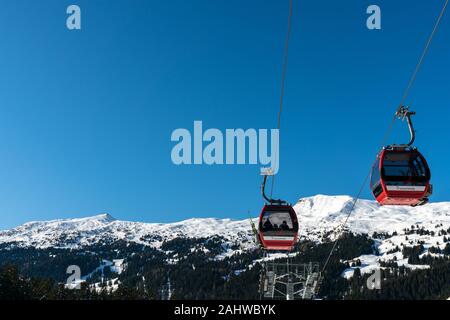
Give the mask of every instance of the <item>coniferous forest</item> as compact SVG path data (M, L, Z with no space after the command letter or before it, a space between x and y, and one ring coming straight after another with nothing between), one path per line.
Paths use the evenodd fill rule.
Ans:
M77 250L48 248L44 249L0 247L0 299L23 300L97 300L120 299L260 299L259 286L261 266L258 260L263 256L259 250L241 252L219 259L215 258L223 251L221 237L195 239L177 238L166 242L158 249L127 242L103 243ZM447 299L450 295L450 243L444 249L430 248L429 252L440 253L436 255L422 255L423 248L419 246L404 247L402 252L410 264L430 266L423 269L412 269L399 265L394 261L382 263L381 273L381 288L377 290L368 289L366 283L370 274L362 274L359 268L360 262L351 259L366 254L377 254L373 237L346 233L340 240L323 274L319 292L316 298L323 299ZM312 261L323 262L334 243L330 241L319 244L311 242L300 242L295 250L300 253L293 258L293 263L306 263ZM65 286L68 275L66 271L68 265L78 265L82 271L82 281L79 289L71 289ZM104 262L121 259L124 267L120 272ZM355 271L349 280L340 275L350 267ZM208 250L195 250L191 248L207 248Z

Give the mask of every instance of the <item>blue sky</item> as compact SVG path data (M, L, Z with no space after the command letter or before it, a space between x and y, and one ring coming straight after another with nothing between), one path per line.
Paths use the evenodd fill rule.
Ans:
M0 12L1 41L0 46L0 230L28 221L87 216L107 212L119 219L155 222L168 222L194 217L219 217L246 218L248 210L255 216L263 203L259 191L261 180L258 166L176 166L172 164L170 135L175 128L193 128L193 120L202 120L204 128L276 128L283 45L289 1L199 1L52 0L34 1L17 0L4 3ZM295 1L281 134L280 167L274 194L293 202L302 197L317 194L356 194L375 157L383 137L439 11L443 1ZM450 69L450 17L446 14L407 102L416 111L417 145L427 158L432 170L435 193L431 201L450 201L450 171L448 166L450 154L448 73ZM77 3L82 9L82 31L68 31L65 25L66 7ZM369 31L366 27L366 7L371 4L380 5L382 12L382 30ZM405 123L397 122L389 142L408 139ZM367 187L362 197L372 198Z

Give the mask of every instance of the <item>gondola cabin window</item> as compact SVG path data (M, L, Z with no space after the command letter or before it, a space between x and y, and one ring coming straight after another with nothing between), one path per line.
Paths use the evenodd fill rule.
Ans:
M411 184L414 183L425 183L429 179L427 176L427 171L424 165L423 161L418 154L404 153L387 153L384 158L383 165L383 177L389 184L398 182Z
M282 230L284 231L289 230L293 230L294 228L290 215L288 212L265 212L263 217L262 220L262 229L265 231L271 231Z
M381 181L380 171L379 169L380 163L379 159L377 159L373 166L371 178L371 189L372 189L375 196L376 197L378 197L382 192L383 191Z

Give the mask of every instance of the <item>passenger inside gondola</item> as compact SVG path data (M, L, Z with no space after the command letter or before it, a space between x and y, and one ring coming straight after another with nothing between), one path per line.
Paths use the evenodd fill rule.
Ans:
M276 231L280 230L285 231L293 231L294 227L289 212L279 212L269 211L265 212L262 220L262 227L263 231Z
M298 232L299 226L296 213L290 205L272 205L266 204L261 212L258 225L258 240L265 250L272 250L291 251L298 238Z
M290 229L286 221L283 221L282 225L279 227L283 230L288 230Z
M265 231L268 231L273 229L273 226L269 219L270 218L267 218L263 225Z

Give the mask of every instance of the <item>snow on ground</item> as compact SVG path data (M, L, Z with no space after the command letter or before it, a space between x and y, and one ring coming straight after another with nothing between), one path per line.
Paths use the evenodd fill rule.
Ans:
M256 264L257 263L261 263L269 261L272 261L280 259L285 259L289 257L291 257L291 258L296 256L300 253L299 252L287 253L278 252L274 252L272 253L268 252L264 258L253 260L252 264L249 267L249 269L253 268Z
M96 292L100 292L103 290L107 291L108 292L113 292L117 290L120 284L120 282L117 277L103 282L97 282L90 285L91 290L95 290Z
M360 266L348 268L344 270L341 276L347 279L349 279L353 276L355 268L360 268L361 274L372 273L378 268L380 268L378 261L379 261L379 257L375 255L363 255L355 259L353 259L354 261L358 260L362 263L361 264Z
M355 207L347 223L346 227L356 233L372 234L374 232L389 232L400 231L413 225L418 225L421 227L430 228L437 224L441 223L445 226L450 227L450 202L432 203L417 207L395 206L379 206L376 201L359 199L356 203ZM317 195L317 196L301 199L294 207L300 222L300 232L302 236L320 240L320 236L325 231L330 230L330 227L340 225L344 222L348 212L351 210L354 199L348 196L331 196Z
M74 289L83 283L91 279L95 274L101 273L101 281L89 285L91 289L93 289L99 292L103 289L110 291L116 291L120 282L117 278L108 280L104 280L103 275L105 268L110 268L111 271L118 274L122 273L125 269L126 265L124 262L124 259L115 259L111 261L103 259L99 266L95 269L89 273L81 277L81 279L75 280L69 284L65 284L65 288Z
M85 281L91 278L96 274L101 273L103 278L103 276L105 269L105 268L109 268L110 270L111 271L118 274L122 273L126 266L124 262L124 259L116 259L112 261L107 260L103 259L101 263L98 267L88 274L82 277L81 279Z
M399 266L403 266L412 270L419 269L428 269L429 265L416 265L408 263L408 258L404 257L402 252L405 247L410 247L422 245L425 250L418 256L422 258L428 255L435 257L443 257L445 254L434 253L430 253L429 248L434 247L444 249L446 245L443 235L439 235L439 231L443 230L447 230L450 226L438 223L439 224L426 224L426 228L428 234L421 234L406 232L403 230L396 231L398 235L394 235L386 239L376 241L376 249L380 255L363 255L346 262L350 264L355 263L359 260L362 266L354 266L345 270L340 276L348 279L352 277L355 269L359 268L362 274L369 273L373 273L375 269L382 268L379 262L395 262ZM416 224L414 230L417 230L420 224ZM404 228L411 229L411 225Z
M113 266L113 262L103 259L101 264L98 267L88 274L82 277L82 280L87 280L91 278L96 274L100 272L103 276L104 270L105 268Z
M124 271L125 267L124 259L114 259L112 264L110 267L111 271L115 273L120 274Z
M179 237L200 238L219 236L224 238L223 251L215 259L222 259L256 247L249 219L241 220L206 218L194 218L179 222L165 224L159 223L142 223L116 220L107 213L92 217L60 220L29 222L10 230L0 231L0 244L8 244L12 246L32 246L38 248L56 247L61 248L80 248L106 240L110 241L123 240L159 248L163 242ZM422 244L424 249L420 256L431 255L438 257L442 254L428 252L430 247L445 248L444 237L438 232L450 229L450 202L431 203L418 207L392 206L380 206L374 201L361 199L357 201L346 226L348 230L359 234L388 233L393 236L376 242L376 248L379 254L364 255L348 261L350 265L359 260L361 265L348 268L341 275L347 279L353 276L354 270L357 266L362 273L371 273L377 268L381 268L380 263L393 262L411 269L428 268L429 266L408 264L408 259L402 256L403 247L410 247ZM301 199L293 207L299 217L299 238L319 242L323 240L325 235L329 236L330 231L336 231L343 223L354 204L354 198L347 196L335 196L318 195ZM90 278L95 272L102 271L108 267L115 273L120 274L126 266L122 258L112 261L104 260L98 268L80 280L82 282ZM413 225L415 230L423 228L429 232L420 234L405 232L405 229L411 229ZM269 260L286 257L286 254L271 254L264 259ZM176 264L180 257L172 256L168 262ZM111 291L117 286L117 281L106 285ZM98 283L93 286L96 290L106 284Z
M78 219L55 220L40 222L30 222L10 230L0 232L0 243L41 248L51 247L68 248L78 248L96 243L102 240L122 240L139 243L157 248L165 241L180 237L194 238L220 236L226 240L225 252L219 258L230 256L239 250L247 250L255 247L254 239L249 219L241 220L206 218L194 218L179 222L166 224L158 223L146 223L123 221L117 220L107 214L101 214L96 216ZM420 207L386 206L380 207L375 201L365 200L358 200L346 227L356 233L391 232L396 231L400 234L404 228L409 228L413 225L430 229L441 223L445 229L450 227L450 202L432 203ZM335 196L318 195L301 199L295 204L294 208L298 216L300 227L300 238L316 241L321 241L324 235L342 224L353 205L354 199L348 196ZM391 247L400 241L417 241L416 237L412 236L407 240L398 235L398 241L394 238L392 243L386 242L381 244L379 249L389 251ZM429 246L438 241L443 242L441 238L431 236L425 241Z
M76 280L75 280L70 283L68 283L64 284L64 287L68 289L77 289L81 287L81 284L85 282L86 281L82 279L78 279Z

